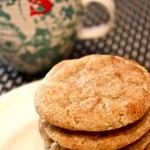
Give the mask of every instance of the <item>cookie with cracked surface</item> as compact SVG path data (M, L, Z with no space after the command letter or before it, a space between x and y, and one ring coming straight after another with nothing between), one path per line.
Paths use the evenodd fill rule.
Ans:
M150 140L150 132L146 133L143 137L131 144L125 147L120 149L121 150L150 150L150 146L149 148L150 144L149 146ZM51 143L51 148L45 148L45 150L67 150L69 149L62 148L58 143L54 142L53 143L52 145ZM44 144L46 142L44 139ZM42 135L45 136L45 135L46 134ZM43 134L42 132L41 134Z
M49 137L54 141L57 141L60 146L66 148L70 149L89 150L114 150L125 147L126 146L134 142L139 139L150 130L150 110L143 118L134 123L127 126L123 127L122 128L109 131L94 132L76 131L72 131L60 128L49 124L50 123L45 123L44 128Z
M52 68L47 74L41 83L35 94L35 107L38 114L45 120L46 120L53 125L72 130L95 131L102 131L116 129L127 125L136 121L142 117L148 110L150 106L150 78L148 72L141 66L135 62L117 56L103 55L91 55L80 58L82 59L66 60L61 62Z
M148 145L150 142L150 131L148 131L145 135L138 140L131 144L119 150L145 150L145 149Z

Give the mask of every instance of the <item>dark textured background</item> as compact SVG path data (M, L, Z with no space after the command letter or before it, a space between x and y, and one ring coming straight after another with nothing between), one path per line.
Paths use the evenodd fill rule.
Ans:
M96 53L117 55L129 58L135 60L145 67L150 71L150 9L149 11L150 5L150 0L115 0L116 6L116 17L115 24L112 30L104 37L99 39L82 41L77 41L73 50L69 58L78 58L90 54ZM9 91L14 88L26 83L42 78L46 74L44 73L42 74L30 75L19 72L10 66L3 64L0 60L0 95ZM84 25L87 26L97 25L103 22L107 22L109 16L105 8L94 3L92 3L85 12L87 12L84 19Z

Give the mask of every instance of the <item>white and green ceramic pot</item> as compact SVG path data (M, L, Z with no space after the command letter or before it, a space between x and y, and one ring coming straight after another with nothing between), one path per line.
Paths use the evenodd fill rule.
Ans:
M100 37L107 33L112 25L114 17L114 4L112 0L49 0L0 0L0 59L12 65L19 70L29 73L34 73L43 71L49 69L53 65L59 61L67 57L71 50L74 43L77 38L83 39ZM91 2L96 2L100 3L106 7L110 15L110 20L107 24L98 26L99 27L93 27L89 29L82 28L80 20L82 16L84 8Z

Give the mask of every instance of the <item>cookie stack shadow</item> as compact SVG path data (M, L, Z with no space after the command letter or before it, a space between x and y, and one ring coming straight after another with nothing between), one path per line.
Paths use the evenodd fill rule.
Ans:
M116 56L104 55L90 55L79 59L62 61L50 70L42 81L35 94L35 106L36 110L39 115L39 130L44 142L45 149L48 150L150 150L150 76L146 69L135 62L127 59Z

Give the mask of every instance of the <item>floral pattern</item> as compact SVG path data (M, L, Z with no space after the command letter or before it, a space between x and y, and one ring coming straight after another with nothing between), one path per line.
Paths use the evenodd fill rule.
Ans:
M30 16L30 7L27 12L26 8L31 5L23 0L2 0L0 3L0 53L2 58L6 61L12 64L16 67L23 71L34 73L40 71L46 70L48 69L57 62L63 59L67 56L73 45L76 38L76 25L80 16L82 13L82 8L80 0L50 0L53 6L51 10L47 13L38 15ZM24 25L30 26L28 28L24 28L19 25L20 21ZM40 11L43 9L37 5L36 9ZM16 12L18 19L14 19ZM14 10L14 12L10 13L10 10ZM30 29L33 33L31 35ZM18 10L18 13L15 11Z

